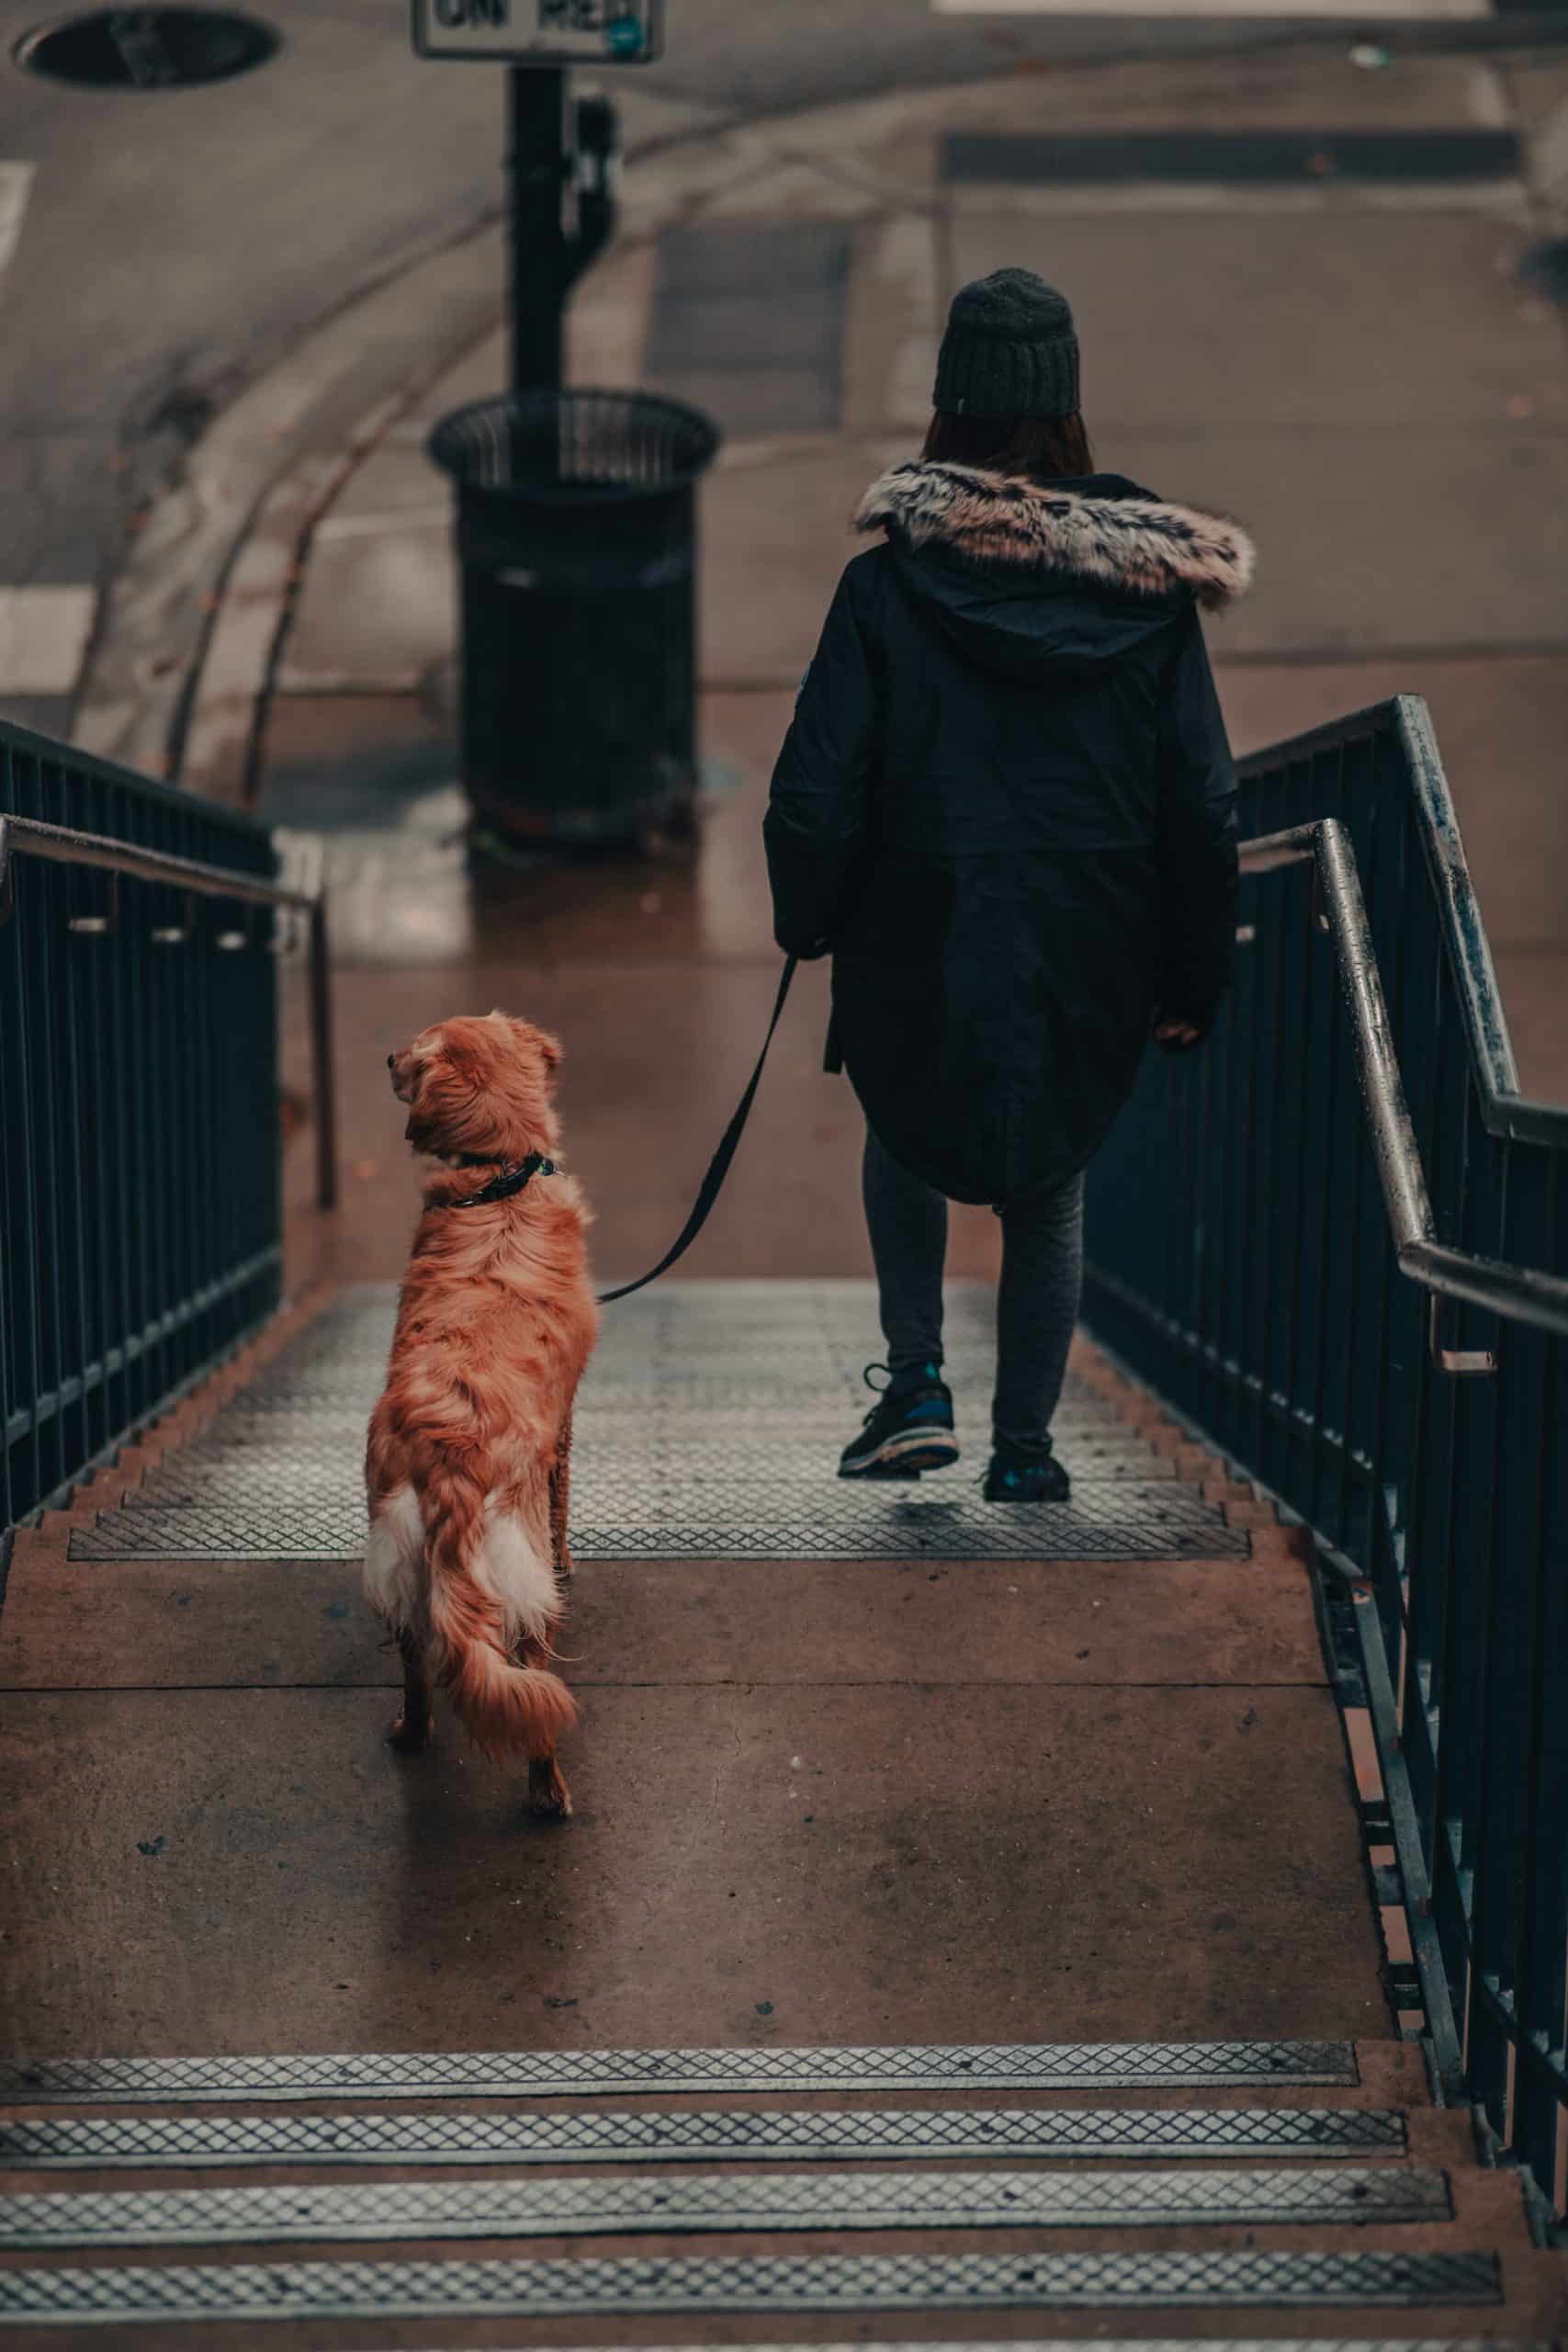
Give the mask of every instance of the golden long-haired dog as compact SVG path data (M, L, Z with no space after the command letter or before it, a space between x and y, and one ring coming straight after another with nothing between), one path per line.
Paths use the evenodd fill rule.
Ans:
M554 1751L577 1713L564 1682L548 1668L571 1562L566 1544L573 1396L597 1335L598 1313L588 1278L585 1239L590 1216L576 1182L552 1166L559 1144L552 1082L561 1052L554 1037L495 1011L434 1025L389 1060L394 1091L408 1106L407 1140L442 1163L430 1175L400 1303L386 1389L371 1419L366 1461L370 1527L363 1577L367 1598L400 1640L405 1673L404 1709L390 1736L403 1749L423 1748L431 1734L431 1677L445 1686L471 1737L488 1755L528 1758L530 1804L539 1814L565 1815L571 1804Z

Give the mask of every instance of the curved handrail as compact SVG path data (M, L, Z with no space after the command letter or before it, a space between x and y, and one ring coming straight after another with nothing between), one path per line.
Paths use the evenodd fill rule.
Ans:
M1357 1068L1382 1189L1401 1272L1437 1296L1448 1295L1568 1337L1568 1279L1446 1248L1438 1242L1421 1155L1411 1120L1350 835L1339 819L1326 818L1246 842L1239 850L1242 870L1258 876L1309 861L1315 865L1324 919L1333 943L1349 1015ZM1540 1139L1540 1119L1555 1123L1554 1139L1568 1145L1568 1112L1528 1102L1518 1095L1511 1049L1490 957L1455 825L1447 831L1445 915L1466 1002L1475 1075L1491 1131ZM1433 747L1433 779L1444 802L1448 792ZM1450 1368L1491 1369L1489 1359L1468 1359ZM1400 696L1402 730L1410 720L1404 707L1416 698Z
M1488 1132L1568 1150L1568 1108L1522 1095L1509 1032L1483 922L1464 854L1459 824L1426 700L1417 695L1404 694L1269 747L1239 763L1242 780L1260 778L1300 759L1303 752L1362 741L1381 724L1398 738L1411 782L1416 815L1460 997L1480 1113Z

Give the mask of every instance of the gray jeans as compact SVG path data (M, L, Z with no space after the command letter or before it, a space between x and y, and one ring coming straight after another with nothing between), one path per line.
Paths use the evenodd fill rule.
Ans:
M1048 1450L1051 1420L1058 1404L1081 1295L1084 1178L1081 1173L1065 1182L1016 1195L1000 1212L1003 1233L1002 1266L998 1294L998 1363L992 1418L993 1438L1026 1453ZM863 1168L863 1200L878 1283L888 1368L895 1376L942 1360L942 1279L947 1234L947 1199L896 1163L868 1127Z

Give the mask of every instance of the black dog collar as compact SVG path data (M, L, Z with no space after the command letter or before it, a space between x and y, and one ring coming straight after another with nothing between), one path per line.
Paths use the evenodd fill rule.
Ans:
M557 1164L541 1154L534 1153L515 1166L502 1169L495 1178L477 1193L446 1204L451 1206L470 1206L498 1202L513 1196L523 1191L536 1174L557 1173Z

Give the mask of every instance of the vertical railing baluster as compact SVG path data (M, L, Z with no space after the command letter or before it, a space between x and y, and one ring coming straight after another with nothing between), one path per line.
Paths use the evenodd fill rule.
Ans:
M1467 1382L1473 1439L1469 1451L1470 1476L1482 1482L1485 1502L1472 1655L1478 1705L1475 1754L1471 1996L1466 2050L1468 2080L1501 2139L1507 2137L1511 2060L1510 2037L1494 2004L1511 2005L1517 1923L1514 1849L1522 1839L1529 1866L1532 1823L1522 1806L1529 1618L1521 1609L1519 1505L1530 1509L1533 1460L1541 1442L1529 1409L1539 1399L1538 1385L1529 1377L1535 1335L1515 1330L1501 1351L1497 1374L1481 1393ZM1472 1117L1466 1119L1466 1174L1476 1157ZM1511 1238L1509 1204L1505 1197L1501 1225L1505 1247Z
M1452 1459L1451 1429L1444 1428L1453 1410L1452 1385L1435 1378L1423 1310L1416 1354L1411 1423L1411 1480L1407 1545L1408 1577L1407 1618L1421 1674L1423 1711L1436 1724L1444 1700L1448 1654L1447 1634L1453 1555L1448 1487ZM1430 1186L1436 1193L1443 1104L1438 1074L1444 1055L1448 977L1443 963L1438 916L1428 893L1417 899L1415 1000L1423 1011L1431 1050L1413 1063L1408 1080L1412 1114ZM1429 1859L1435 1848L1438 1827L1438 1785L1435 1752L1426 1789L1419 1792Z
M1278 888L1270 895L1266 928L1260 926L1252 955L1258 966L1267 1005L1268 1054L1266 1132L1268 1151L1262 1157L1258 1183L1268 1272L1259 1284L1259 1303L1253 1352L1258 1373L1253 1462L1265 1483L1277 1486L1282 1464L1275 1400L1279 1386L1275 1352L1279 1322L1279 1266L1287 1221L1282 1194L1285 1184L1285 1099L1289 1091L1286 976L1289 950L1289 890Z
M73 876L64 868L60 875L61 923L57 949L61 984L55 994L53 1052L62 1070L60 1179L62 1276L79 1394L77 1408L66 1429L64 1476L71 1463L89 1458L96 1449L91 1314L89 1301L83 1108L85 1059L77 967L85 941L69 927L74 908Z
M53 867L41 876L33 904L35 918L30 936L37 986L29 1015L35 1045L30 1062L35 1089L33 1136L36 1157L35 1212L39 1239L41 1406L47 1400L51 1407L39 1424L39 1472L43 1493L54 1490L65 1477L69 1458L65 1394L67 1372L62 1238L55 933L63 918L61 872ZM40 771L33 796L35 808L44 801Z
M1330 1387L1334 1346L1329 1337L1338 1206L1339 1139L1343 1131L1339 1115L1345 1016L1341 993L1337 984L1330 994L1325 1033L1323 1115L1319 1143L1321 1193L1316 1241L1317 1278L1314 1307L1310 1416L1313 1458L1306 1514L1314 1525L1331 1525L1326 1505L1333 1487L1336 1466L1332 1437L1325 1421L1325 1405Z
M1521 1764L1512 1862L1515 1943L1510 1958L1521 2055L1515 2067L1510 2141L1544 2190L1568 2192L1568 2179L1558 2183L1558 2146L1564 2116L1558 2094L1537 2062L1544 2052L1564 2053L1568 1968L1568 1714L1562 1686L1568 1678L1568 1552L1563 1466L1568 1449L1568 1398L1562 1391L1563 1341L1545 1334L1505 1329L1501 1345L1519 1356L1516 1395L1529 1383L1528 1422L1534 1446L1518 1471L1521 1489L1511 1544L1520 1631ZM1552 1268L1562 1265L1558 1227L1559 1166L1520 1148L1513 1244L1531 1262ZM1510 1431L1517 1456L1527 1453L1517 1429Z

